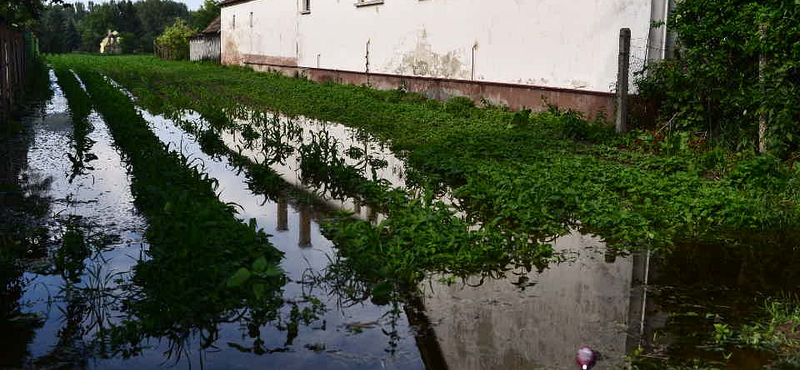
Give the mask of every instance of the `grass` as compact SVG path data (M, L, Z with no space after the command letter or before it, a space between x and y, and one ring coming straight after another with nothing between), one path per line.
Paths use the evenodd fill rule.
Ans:
M729 337L735 344L761 350L774 352L779 354L779 363L787 365L800 366L800 300L796 296L782 299L771 299L764 303L763 311L764 319L743 326L738 333Z

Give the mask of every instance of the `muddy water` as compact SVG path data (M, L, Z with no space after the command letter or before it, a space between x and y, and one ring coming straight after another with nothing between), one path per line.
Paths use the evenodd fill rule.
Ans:
M53 267L54 253L24 259L23 293L15 298L20 314L0 313L0 327L16 335L0 339L0 367L135 368L186 368L461 369L570 369L575 348L589 344L605 354L598 368L609 369L625 366L627 354L641 346L652 360L643 365L656 369L665 367L664 357L677 364L690 356L715 362L722 354L703 351L704 341L719 316L733 324L757 315L756 298L784 291L798 291L800 277L793 267L800 261L800 249L793 238L778 240L758 238L729 245L680 245L673 254L640 253L621 257L609 252L600 238L575 232L554 241L559 258L543 271L511 270L444 284L434 277L420 285L423 293L404 304L372 301L369 285L353 279L345 270L336 270L336 249L320 232L320 223L332 209L354 209L365 219L379 220L356 199L329 195L323 205L301 200L295 193L263 194L251 190L243 173L222 158L205 155L194 137L166 117L140 110L160 140L202 164L201 170L218 180L220 200L241 205L239 216L244 221L252 219L270 235L272 243L286 254L281 266L292 280L282 289L285 305L276 312L277 322L253 328L237 317L221 322L210 342L200 332L181 339L181 347L175 351L173 338L154 338L129 359L118 352L106 353L97 343L99 326L116 324L125 308L118 301L124 294L119 285L129 284L129 273L148 246L141 238L146 224L135 212L127 175L101 118L92 114L91 151L98 158L88 161L77 176L66 153L71 151L71 121L63 96L54 83L55 94L46 107L27 119L34 137L22 156L20 174L0 178L47 185L35 187L51 206L44 215L51 245L63 237L69 216L79 216L84 230L117 236L84 259L76 283ZM395 186L407 186L404 164L386 148L343 126L295 118L290 125L306 130L304 137L292 136L254 146L253 140L243 140L243 132L229 131L223 135L227 144L261 163L268 163L288 184L325 197L325 187L300 181L297 149L325 132L333 138L343 161L369 179L384 180ZM313 319L299 323L295 333L288 329L293 306L319 300L324 306ZM732 349L734 362L730 368L757 369L772 360L770 355ZM285 117L259 118L251 115L236 118L241 125L252 121L263 139L271 127L287 133ZM82 296L78 288L92 285L98 275L118 272L105 288L116 294ZM293 149L279 160L274 160L278 140ZM183 119L203 122L201 116L187 111ZM347 150L353 147L363 148L361 153Z

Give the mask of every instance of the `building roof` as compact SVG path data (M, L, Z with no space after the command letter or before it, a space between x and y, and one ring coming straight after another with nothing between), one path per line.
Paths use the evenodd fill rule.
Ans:
M221 18L222 17L218 16L202 31L199 33L204 34L209 34L220 33L221 25Z
M205 29L196 34L192 35L189 39L197 39L207 37L212 37L220 34L221 24L221 17L216 17Z
M254 1L252 0L224 0L219 3L220 8L221 7L223 7L237 4L245 2Z

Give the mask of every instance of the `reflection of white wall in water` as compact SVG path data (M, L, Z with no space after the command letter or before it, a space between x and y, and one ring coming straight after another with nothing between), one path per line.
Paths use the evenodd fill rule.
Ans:
M432 293L426 283L425 311L432 322L445 359L451 369L531 369L548 368L559 369L572 368L575 350L582 345L590 345L610 357L598 368L608 368L610 363L619 363L626 355L626 335L633 267L632 259L617 258L615 263L605 263L603 247L603 243L594 237L573 234L558 239L555 244L556 250L580 252L574 261L551 266L541 274L533 272L526 275L534 285L523 289L513 283L518 279L510 272L508 280L487 280L478 288L457 284L450 286L434 282ZM472 278L468 283L475 284L480 280Z
M380 179L388 181L393 187L405 187L405 164L398 158L385 146L363 135L359 135L356 130L340 124L321 121L300 117L292 119L284 116L278 116L280 120L278 124L297 125L303 128L302 140L287 141L295 150L285 161L270 163L270 167L282 176L286 181L295 186L305 188L300 178L300 158L297 150L301 144L309 144L312 140L311 134L327 133L337 141L336 148L347 165L363 167L362 175L371 180ZM249 148L239 132L231 130L223 130L220 137L228 147L259 163L264 163L267 159L264 146L257 140ZM323 200L338 209L353 211L360 218L371 221L379 222L385 219L385 215L377 214L369 207L358 205L354 199L333 199L323 196ZM368 157L386 161L388 165L382 168L374 168L368 164L362 166L357 159L348 157L345 153L351 147L360 148ZM252 125L252 121L249 117L235 120L237 124Z

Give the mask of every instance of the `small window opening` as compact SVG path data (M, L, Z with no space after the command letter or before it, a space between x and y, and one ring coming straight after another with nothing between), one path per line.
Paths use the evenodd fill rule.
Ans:
M302 13L310 13L311 11L311 5L310 7L311 0L302 0Z
M233 15L232 20L232 28L235 29L236 23L236 17L237 16Z
M253 26L253 12L250 12L249 17L249 25L251 29Z

